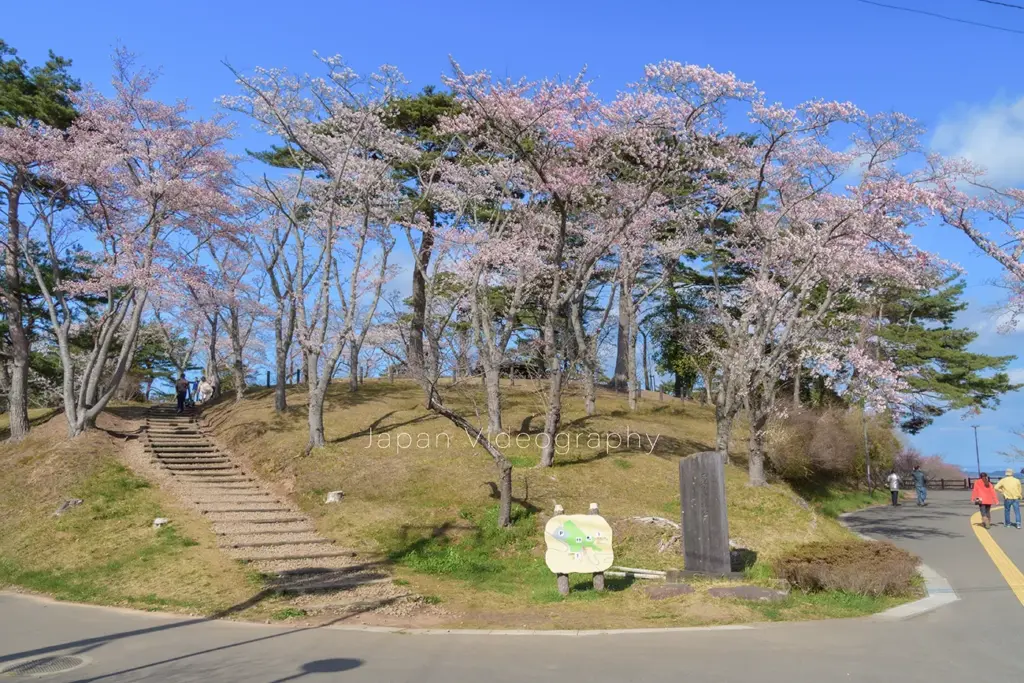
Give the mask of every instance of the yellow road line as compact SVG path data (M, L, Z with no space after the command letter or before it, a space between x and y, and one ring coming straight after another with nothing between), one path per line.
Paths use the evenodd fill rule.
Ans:
M1024 574L1010 559L990 534L988 530L981 526L981 512L975 512L972 516L970 521L974 532L982 546L986 551L1019 601L1024 605ZM994 514L999 508L995 506L991 509Z

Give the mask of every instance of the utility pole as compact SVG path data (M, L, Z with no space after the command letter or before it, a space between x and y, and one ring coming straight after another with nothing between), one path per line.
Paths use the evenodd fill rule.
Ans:
M976 451L976 459L978 472L978 476L981 477L980 456L980 452L978 444L978 425L972 425L974 432Z

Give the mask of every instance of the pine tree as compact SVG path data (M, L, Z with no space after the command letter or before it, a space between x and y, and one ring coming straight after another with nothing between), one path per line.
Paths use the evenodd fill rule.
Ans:
M967 348L979 335L972 330L954 327L955 316L969 305L962 300L965 284L952 276L924 293L901 289L885 289L879 300L877 315L880 325L877 330L882 353L898 367L910 387L909 415L902 422L903 431L916 433L933 422L935 418L951 410L978 410L996 408L1002 395L1022 387L1011 383L1006 368L1017 356L993 356L972 352Z

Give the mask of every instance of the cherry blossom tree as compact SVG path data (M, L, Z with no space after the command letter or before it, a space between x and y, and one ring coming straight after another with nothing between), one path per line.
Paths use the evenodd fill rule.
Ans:
M908 227L926 219L931 201L927 187L935 178L928 170L900 173L899 162L919 151L916 125L901 114L869 116L849 103L813 101L792 109L766 104L757 93L750 98L750 115L756 131L721 152L730 159L727 179L709 185L706 217L709 261L711 314L718 337L709 343L719 369L716 385L717 448L725 454L734 417L745 406L750 418L749 478L752 485L764 484L764 437L781 379L796 354L838 386L845 367L854 369L845 386L877 399L898 400L899 382L891 366L871 359L855 347L857 303L869 300L874 282L889 281L916 288L922 285L934 260L911 243ZM831 135L844 128L852 132L848 149L835 152ZM838 181L854 169L862 176L857 186L840 187ZM724 277L728 268L741 275L737 280Z
M272 204L294 231L292 258L297 282L311 281L310 292L294 290L297 339L304 352L308 392L309 450L325 446L323 410L326 391L347 343L353 376L358 370L358 350L367 333L383 293L384 284L394 273L388 261L395 242L390 227L399 213L403 192L391 169L397 164L414 156L415 152L385 121L386 106L397 96L402 76L389 66L363 79L336 57L322 59L327 74L320 78L294 76L282 70L257 69L251 76L234 72L243 94L223 99L225 105L250 117L261 130L285 142L281 152L295 171L280 179L266 175L253 187L262 201Z
M1001 329L1008 330L1016 328L1024 311L1024 188L996 186L986 177L984 169L963 160L932 157L931 162L937 178L935 192L938 199L936 209L945 223L962 231L985 253L1005 269L1005 284L1009 295L1006 304L1006 314L1001 323ZM989 231L994 228L1002 234L994 235Z
M464 136L470 144L492 150L519 165L531 188L528 197L535 214L532 221L545 262L544 279L545 297L540 335L545 366L547 407L544 430L548 442L541 453L541 466L553 464L554 440L560 424L562 395L572 345L563 330L564 310L590 286L597 265L626 231L645 225L679 221L684 232L686 211L662 191L677 186L683 174L707 167L702 161L707 154L698 133L719 127L721 104L740 95L737 79L708 70L690 68L673 73L675 91L660 82L665 77L658 67L649 67L645 80L606 105L592 93L582 74L566 82L495 81L486 73L466 74L454 63L454 77L448 80L464 111L451 119L447 130Z
M63 401L70 436L77 436L93 422L116 391L132 359L149 292L178 277L183 254L222 228L221 216L231 207L224 189L232 163L221 147L230 130L218 121L190 121L185 103L167 105L149 98L153 75L134 71L130 55L117 53L112 97L88 90L75 99L81 115L65 133L42 126L18 130L13 145L39 160L40 170L55 192L32 194L32 221L23 236L25 251L50 315L63 368ZM86 280L69 281L57 270L49 279L27 247L32 239L41 242L52 263L68 246L79 245L92 273ZM94 295L103 301L99 315L80 320L72 296L83 293ZM71 337L86 334L93 342L80 369L74 364Z

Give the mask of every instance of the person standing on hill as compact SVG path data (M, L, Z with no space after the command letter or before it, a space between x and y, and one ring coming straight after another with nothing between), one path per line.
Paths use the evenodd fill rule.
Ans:
M899 477L893 469L886 479L890 492L891 492L892 506L899 506L899 495L900 481Z
M974 482L972 493L972 501L979 506L979 511L981 515L983 525L987 530L991 525L991 507L999 502L995 487L992 484L987 473L981 473L980 478Z
M927 480L924 472L921 470L919 465L916 465L912 473L912 476L914 480L917 497L917 506L923 506L927 505L926 501L927 493L926 484Z
M175 384L177 403L177 413L181 415L184 411L185 403L188 395L189 383L184 374L182 372Z
M1022 494L1022 488L1020 480L1015 477L1012 469L1008 468L1005 472L1005 476L998 481L995 485L995 489L1004 496L1004 527L1011 527L1011 508L1015 513L1015 525L1017 529L1021 529L1021 516L1020 505Z

